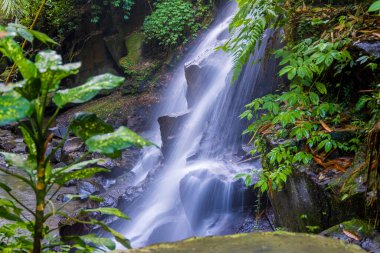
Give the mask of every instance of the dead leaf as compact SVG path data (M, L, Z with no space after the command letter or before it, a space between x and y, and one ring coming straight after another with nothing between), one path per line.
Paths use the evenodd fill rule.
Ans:
M345 235L350 238L357 241L359 241L362 239L354 232L345 230L344 228L343 230L342 230Z
M321 120L320 119L320 123L325 130L330 133L333 131L328 125Z
M0 39L5 37L9 35L9 33L2 31L4 32L0 32Z

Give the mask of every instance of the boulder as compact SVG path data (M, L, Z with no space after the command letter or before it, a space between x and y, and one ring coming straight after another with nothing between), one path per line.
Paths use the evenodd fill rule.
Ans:
M167 157L170 149L175 143L176 140L178 136L179 131L179 127L183 127L185 122L187 121L189 114L189 112L183 112L185 113L172 114L160 117L158 120L160 127L162 143L162 145L161 149L163 154L166 159Z
M374 230L374 228L370 225L368 221L357 219L351 219L353 220L346 221L336 225L320 233L320 235L325 236L331 237L335 239L339 239L344 241L353 243L362 247L370 252L380 252L380 234Z
M80 138L76 137L74 137L69 139L64 143L63 148L63 152L67 154L70 153L72 153L78 151L82 151L84 147L84 143L83 142Z
M217 57L224 52L214 51L214 48L209 48L200 56L191 62L185 64L185 75L187 82L188 88L187 86L186 98L188 103L188 107L191 108L198 102L197 99L201 93L206 91L211 80L214 76L215 71L219 71L214 67L215 65L213 62L224 58Z
M362 50L366 53L373 57L378 58L380 57L380 41L361 41L356 43L355 42L354 46Z
M111 55L113 60L114 60L115 64L118 64L120 59L127 54L127 50L124 43L124 38L122 35L118 34L113 34L115 35L108 36L103 38L104 41L108 51Z
M162 253L166 252L177 253L186 253L190 252L205 253L211 252L226 253L279 253L319 253L323 252L346 253L357 253L366 252L357 246L343 243L340 241L329 238L325 238L318 236L306 234L298 234L282 232L276 232L274 233L257 233L230 235L213 237L191 238L180 242L159 244L140 249L134 249L126 251L120 250L112 252L115 253Z

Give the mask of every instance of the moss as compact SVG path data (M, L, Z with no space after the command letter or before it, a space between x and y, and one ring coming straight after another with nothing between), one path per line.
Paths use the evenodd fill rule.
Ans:
M127 57L130 62L136 64L140 61L142 51L142 47L144 40L144 34L140 32L136 32L134 33L133 33L127 37L126 36L125 42L128 53Z
M273 253L275 252L290 253L296 252L301 253L316 253L325 252L344 253L365 252L357 246L345 244L344 242L328 238L304 234L299 234L283 232L276 232L274 233L265 233L239 234L216 237L193 238L180 242L154 245L141 249L128 250L128 253L133 253L146 252L144 253L154 252L158 253L161 252L182 253L195 252L199 253L214 252L222 253L224 252L228 253L232 252L237 253ZM115 251L119 253L123 253L127 251Z
M368 222L358 219L351 219L353 220L346 221L332 227L328 229L323 232L324 235L330 235L338 233L342 233L342 229L346 230L347 231L352 232L361 236L364 236L369 237L374 231L373 227L371 227L368 223Z

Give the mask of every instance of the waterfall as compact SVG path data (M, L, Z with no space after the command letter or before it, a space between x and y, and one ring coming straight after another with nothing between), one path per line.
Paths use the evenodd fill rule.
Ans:
M150 131L144 134L147 138L158 144L166 145L164 140L161 140L160 127L156 120L160 117L161 130L167 134L170 145L163 148L165 159L160 169L153 176L152 169L162 158L160 150L153 148L146 148L140 160L133 170L136 176L131 185L138 187L149 184L139 197L122 207L123 211L130 216L132 220L117 224L118 228L131 242L133 247L142 247L153 243L174 241L194 236L218 235L232 233L236 231L253 203L252 193L246 189L242 181L236 181L233 176L242 171L246 171L260 165L253 163L238 163L243 153L241 147L243 142L241 133L246 125L237 117L244 111L244 105L254 98L273 90L276 83L273 79L275 70L270 60L265 63L247 64L239 79L235 84L231 84L232 60L228 54L214 49L218 46L223 45L229 37L228 26L237 8L236 3L228 1L224 6L220 7L218 15L213 25L195 43L179 64L168 86L163 103L156 108ZM267 47L273 47L270 30L265 36L262 45L251 60L252 62L264 58ZM170 130L164 125L172 121Z

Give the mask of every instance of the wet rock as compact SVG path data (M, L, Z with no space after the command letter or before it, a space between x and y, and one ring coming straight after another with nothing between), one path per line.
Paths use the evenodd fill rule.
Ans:
M57 125L56 127L48 129L54 134L54 136L59 138L62 139L65 137L68 131L68 127L66 126L61 125Z
M79 195L83 195L85 197L83 198L90 196L88 195L98 194L105 191L104 187L102 186L100 182L97 182L97 180L82 180L77 183L77 190Z
M76 137L74 137L69 139L64 143L63 147L63 151L66 153L70 153L78 151L82 151L84 147L84 143L83 142L80 138Z
M189 116L189 112L184 112L186 113L176 114L172 114L160 117L158 120L160 127L162 141L162 145L161 149L163 154L166 159L167 157L170 149L176 141L178 137L178 135L180 131L179 127L183 127Z
M209 61L204 61L208 58L203 58L196 61L192 62L185 65L185 75L188 85L186 94L186 98L188 103L188 107L191 108L197 103L196 97L197 99L202 91L204 93L207 88L207 84L210 83L210 79L213 75L215 70L217 71ZM208 62L208 65L205 65L204 62Z
M11 151L11 152L16 153L25 153L27 151L27 147L22 138L19 138L14 140L15 146Z
M380 57L380 42L378 41L363 41L361 42L355 43L354 46L362 50L366 53L376 58Z
M269 197L272 205L275 211L276 219L281 225L293 231L300 232L310 232L308 227L314 227L313 232L320 231L329 227L345 219L354 217L358 215L363 215L365 201L359 196L342 201L340 196L336 195L328 189L326 184L321 184L315 180L316 176L307 172L311 169L306 168L302 169L297 168L293 171L292 175L288 178L283 191L274 191Z
M343 222L328 229L320 233L320 235L330 237L348 242L353 243L362 247L370 252L380 252L380 237L379 233L374 230L368 223L368 222L363 220L357 219L352 220Z
M107 49L111 55L113 60L114 60L115 64L119 64L118 63L120 59L121 58L127 54L127 50L124 43L124 38L123 36L119 34L115 34L115 35L108 36L103 38L104 41L107 48Z

